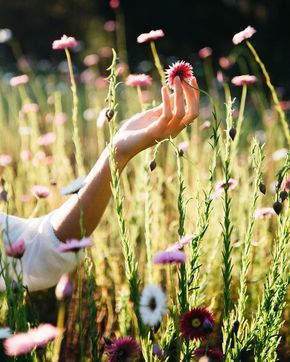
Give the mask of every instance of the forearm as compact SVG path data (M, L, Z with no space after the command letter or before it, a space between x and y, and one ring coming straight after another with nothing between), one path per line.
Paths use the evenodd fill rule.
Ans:
M65 242L66 240L74 238L79 239L82 237L81 224L82 224L85 236L89 236L94 230L98 224L105 210L111 196L111 173L109 161L109 153L108 148L106 148L90 172L86 179L85 186L79 191L77 195L73 195L70 199L57 210L52 220L53 227L56 235L61 241ZM116 158L119 172L120 174L130 159L128 156L124 156L119 152L117 146Z

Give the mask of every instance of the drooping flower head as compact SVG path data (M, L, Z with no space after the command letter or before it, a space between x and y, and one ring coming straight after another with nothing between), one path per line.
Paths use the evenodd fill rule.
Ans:
M193 353L194 356L200 356L200 357L204 356L208 356L210 361L213 362L218 362L223 361L223 352L220 350L216 348L207 348L209 349L201 348L197 348Z
M126 81L126 85L134 87L138 87L136 86L143 87L150 86L152 83L152 79L149 75L143 74L131 74L127 77Z
M226 181L220 181L216 183L214 190L211 196L211 199L214 199L221 195L224 191L226 186ZM228 182L228 191L230 191L236 188L238 184L238 181L234 179L230 178Z
M252 37L252 35L256 33L256 29L251 26L246 27L244 30L240 32L235 34L232 40L235 45L236 45L247 39Z
M184 252L177 250L171 250L169 251L162 251L157 253L154 258L153 261L154 264L162 264L175 263L179 264L181 263L185 263L186 259L186 256Z
M22 239L20 239L10 245L7 245L5 249L6 255L12 257L19 259L23 256L24 253L26 248L25 241Z
M63 35L60 40L55 40L52 45L53 50L58 50L70 48L76 47L78 44L78 43L74 37L69 37L65 35Z
M40 185L34 185L31 189L32 194L37 198L46 198L50 195L50 191L48 187Z
M213 314L206 308L195 308L187 312L181 316L180 323L180 330L183 337L191 340L196 339L204 339L213 331L214 318Z
M138 43L142 43L146 42L153 41L159 38L164 37L165 34L164 34L163 30L159 29L157 30L152 30L148 33L143 33L137 37L137 41Z
M62 253L71 252L76 252L83 248L89 247L93 245L92 241L88 238L83 238L81 241L74 239L69 240L58 247L57 250Z
M111 362L118 362L135 361L139 358L141 351L141 349L138 343L131 337L123 337L125 338L120 338L116 339L110 344L105 344L105 348L107 352L108 356L108 361Z
M275 215L275 212L273 208L271 207L266 207L264 208L259 208L255 210L254 214L254 218L256 219L260 219L269 218L274 215Z
M68 298L72 295L73 289L70 279L68 274L63 274L60 279L56 287L55 292L56 298L61 301Z
M236 86L251 85L257 82L257 77L253 75L243 75L239 76L236 76L232 78L231 83L235 85Z
M172 90L174 86L174 79L177 75L179 77L181 81L186 81L190 82L193 77L193 69L191 65L187 62L183 61L177 61L177 62L171 65L165 72L167 80L167 84Z
M4 346L6 355L11 356L16 356L27 353L38 347L42 347L46 346L49 342L53 340L61 334L60 328L57 328L50 324L43 324L36 328L31 329L24 333L20 333L12 336L5 340L3 344Z
M25 74L22 75L13 77L12 77L9 82L10 86L15 87L22 85L24 85L28 83L29 81L29 77Z
M162 290L158 285L147 285L143 290L141 296L139 304L139 308L141 317L144 324L148 324L149 326L153 327L157 325L161 322L163 316L166 312L166 296Z
M212 55L212 48L208 47L203 47L205 48L200 49L198 53L198 56L202 59L204 59Z

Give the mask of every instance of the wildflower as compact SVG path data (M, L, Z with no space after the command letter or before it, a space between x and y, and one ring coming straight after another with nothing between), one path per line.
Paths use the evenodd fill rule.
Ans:
M186 259L186 256L184 252L177 250L172 250L170 251L164 251L158 252L155 256L153 260L154 264L158 264L177 263L185 263Z
M202 59L204 59L212 55L212 48L208 47L203 47L205 48L200 49L198 53L198 56Z
M225 82L225 78L223 72L219 70L217 72L217 79L219 83L223 84Z
M109 83L108 82L107 78L103 76L99 76L96 80L96 84L95 82L97 88L99 88L103 89L107 88Z
M49 196L50 192L49 188L48 188L45 186L38 185L34 185L31 189L32 194L37 198L41 199L42 198L47 198Z
M281 189L284 189L289 192L290 190L290 178L285 178L287 179L284 179L281 185Z
M226 185L226 181L220 181L216 183L214 190L212 194L211 199L215 199L216 198L222 194L224 190ZM228 191L230 191L236 188L238 184L238 181L234 179L230 178L228 182Z
M26 248L25 241L22 239L20 239L13 243L10 243L12 244L6 246L5 251L7 256L13 257L18 259L22 258Z
M137 37L137 41L138 43L142 43L156 40L156 39L164 37L165 34L164 34L163 30L159 29L157 30L152 30L148 33L143 33Z
M257 77L252 75L242 75L240 76L234 76L236 77L232 78L231 83L235 85L236 86L251 85L257 82Z
M141 317L144 324L148 324L149 326L153 327L159 324L162 320L162 316L166 313L166 297L164 293L161 288L157 285L147 285L143 290L141 295L139 308Z
M65 35L63 35L60 40L55 40L52 45L53 50L58 50L70 48L76 47L78 44L78 43L74 37L69 37Z
M195 339L206 339L207 335L211 333L213 328L214 318L212 314L208 309L204 308L194 308L183 315L180 320L180 330L184 338L188 338L192 340Z
M235 45L236 45L247 39L252 37L252 35L256 33L256 29L251 26L246 27L244 30L240 32L235 34L232 40Z
M29 78L28 76L24 74L25 75L16 76L11 78L9 82L10 86L15 87L22 85L24 85L28 83L29 82Z
M177 242L165 250L168 251L180 250L182 249L187 245L193 240L195 236L192 234L188 234L190 235L185 235L178 240Z
M210 121L205 121L204 123L200 125L199 129L202 131L209 129L211 126L211 125Z
M283 149L276 150L272 155L272 159L275 161L279 161L284 158L286 158L287 154L288 154L288 150L285 148L281 148Z
M190 81L193 77L193 70L192 66L188 63L184 61L177 61L177 62L171 65L165 72L167 80L167 84L172 90L174 86L174 79L177 75L179 77L181 81Z
M280 101L280 105L283 111L289 111L290 109L290 101Z
M276 214L279 215L281 213L283 206L281 202L277 201L273 204L273 208Z
M83 60L84 65L88 67L95 65L97 65L99 61L99 56L96 54L90 54L86 56L85 57Z
M67 114L63 112L59 112L61 113L56 114L54 119L54 123L57 125L64 125L62 124L66 123L67 119Z
M273 208L269 207L264 207L266 208L259 208L255 210L254 214L254 218L257 219L265 218L269 218L274 215L275 215L275 212Z
M207 356L210 358L209 361L214 362L224 361L223 360L223 352L216 348L206 348L208 349L202 348L197 348L193 353L194 356Z
M106 343L105 346L108 356L108 361L111 362L129 361L133 361L137 360L140 355L141 351L141 349L138 343L131 337L126 337L122 338L119 338L110 343Z
M12 161L12 157L11 156L6 154L2 154L1 156L0 154L0 167L5 167L9 165Z
M3 43L5 43L11 40L13 35L11 30L7 28L3 28L5 29L0 29L0 44Z
M230 58L226 57L225 58L224 56L219 58L219 63L220 67L226 70L230 68L233 64L233 63Z
M103 47L99 49L98 52L101 57L106 58L110 58L112 55L112 49L109 47Z
M106 22L105 22L104 26L104 30L108 32L113 32L115 31L117 27L117 23L115 21L111 20Z
M126 85L130 86L135 87L139 86L142 87L150 86L152 83L152 79L149 75L143 74L131 74L127 77L126 81Z
M182 155L187 153L188 151L189 146L189 142L188 141L184 141L178 144L179 153L182 157Z
M92 246L93 245L92 241L88 238L84 238L81 240L73 239L69 240L58 247L57 250L62 253L71 252L78 252L80 249Z
M118 76L123 76L128 70L128 65L126 63L122 62L118 64L117 63L116 71Z
M11 356L16 356L27 353L38 347L43 347L60 335L61 332L59 328L57 328L50 324L43 324L35 328L31 329L24 333L20 333L12 336L5 340L3 344L4 346L6 355Z
M110 0L109 4L112 9L116 9L119 8L120 4L119 0Z
M162 348L156 343L154 343L153 346L153 351L152 349L153 356L158 356L156 357L162 358L164 356L164 352Z
M40 136L38 139L38 144L41 146L46 146L50 145L54 143L56 139L56 137L55 133L51 132L49 132L45 134Z
M39 105L35 103L26 103L28 104L24 104L21 110L22 114L27 114L31 112L34 113L32 112L36 113L39 109Z
M61 301L68 298L72 295L73 288L68 274L63 274L60 279L56 287L55 292L56 298Z

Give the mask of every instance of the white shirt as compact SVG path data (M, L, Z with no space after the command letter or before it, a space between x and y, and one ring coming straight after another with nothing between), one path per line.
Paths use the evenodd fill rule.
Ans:
M8 230L9 239L11 243L21 239L25 240L26 250L21 260L15 259L18 274L21 269L21 261L23 268L23 285L27 286L30 291L35 291L45 289L53 286L57 284L62 274L71 272L76 267L77 259L74 252L62 253L58 252L57 247L63 244L57 238L52 227L51 220L53 213L38 218L26 219L4 214L0 212L0 228L2 231L2 239L5 245L8 245L7 230ZM0 276L0 291L5 291L5 284L2 276ZM14 274L11 262L12 258L8 257L9 268L12 279Z

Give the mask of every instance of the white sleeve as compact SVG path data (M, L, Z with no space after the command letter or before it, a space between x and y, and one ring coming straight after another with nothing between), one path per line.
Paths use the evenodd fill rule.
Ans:
M21 261L23 270L23 284L27 286L30 291L35 291L45 289L56 285L63 273L69 273L76 267L77 261L76 255L72 252L64 253L57 252L57 248L62 244L57 238L55 234L51 223L52 213L39 218L28 219L24 219L13 216L0 213L0 225L2 229L2 237L5 244L8 244L7 229L10 242L12 243L20 239L24 239L26 246L26 250L21 260L16 259L16 266L18 273L21 269ZM0 277L0 291L5 289L5 285L2 277ZM10 272L13 278L13 270L11 262L11 258L8 258Z

